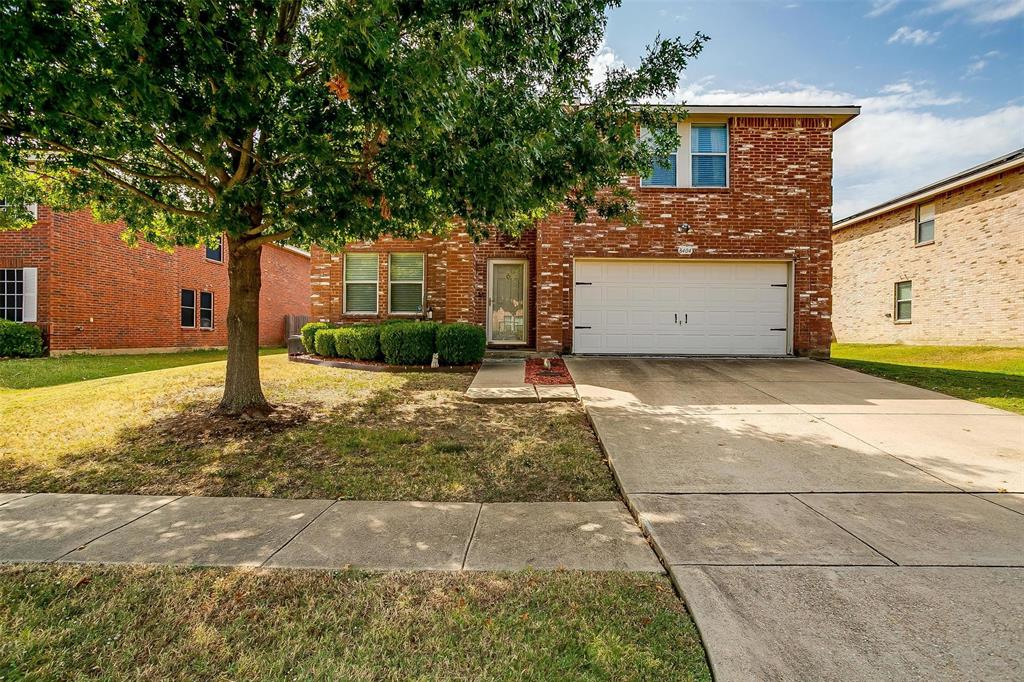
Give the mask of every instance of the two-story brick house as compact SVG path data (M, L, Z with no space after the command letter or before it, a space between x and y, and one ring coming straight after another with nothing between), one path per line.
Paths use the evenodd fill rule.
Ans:
M39 206L35 225L25 230L0 232L0 318L35 324L43 328L50 352L122 352L219 347L227 346L228 253L222 244L213 248L177 248L169 252L144 242L132 248L120 238L124 224L95 222L89 210L66 213ZM310 299L309 253L289 247L267 246L262 252L262 284L260 302L260 345L282 345L285 341L285 315L308 316Z
M835 272L834 334L839 342L1024 346L1024 149L1019 149L835 222L833 231Z
M665 167L656 168L649 178L625 178L635 192L642 223L633 227L601 220L576 225L568 214L549 216L519 239L500 237L476 244L460 232L443 239L391 240L352 244L341 254L312 250L312 307L314 319L347 322L402 316L473 322L485 326L491 346L594 354L827 355L831 336L831 226L833 133L860 112L858 107L690 106L688 116L676 124L680 145Z

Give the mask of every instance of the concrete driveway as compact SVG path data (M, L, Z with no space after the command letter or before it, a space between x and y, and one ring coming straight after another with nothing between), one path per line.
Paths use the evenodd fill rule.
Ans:
M701 630L714 672L718 680L1024 679L1024 485L1024 417L810 360L707 360L576 358L566 361L628 503L661 555Z

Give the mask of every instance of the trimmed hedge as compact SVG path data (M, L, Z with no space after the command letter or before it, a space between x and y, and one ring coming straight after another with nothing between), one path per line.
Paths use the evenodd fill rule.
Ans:
M486 337L483 327L465 323L442 324L428 321L391 320L374 324L353 324L336 327L321 322L308 324L303 327L303 342L310 351L326 358L345 358L366 361L382 360L391 365L428 365L436 352L442 365L460 365L478 363L483 359L486 345ZM307 346L306 338L309 334L313 337Z
M383 325L380 330L380 348L385 361L389 364L402 365L425 365L430 364L436 345L436 336L438 323L413 321Z
M440 362L446 365L461 365L478 363L483 359L486 348L486 334L482 327L466 323L440 324L436 336L436 346Z
M346 330L344 335L347 346L348 356L356 360L371 361L381 358L380 339L380 325L352 325L341 328Z
M324 357L331 358L338 357L335 342L335 329L331 328L324 328L315 330L314 339L314 347L316 354Z
M33 325L5 320L0 320L0 357L41 357L44 351L42 333L41 329Z
M333 328L331 324L324 322L309 322L302 327L300 331L303 345L307 352L311 353L315 352L315 340L316 332L320 330Z

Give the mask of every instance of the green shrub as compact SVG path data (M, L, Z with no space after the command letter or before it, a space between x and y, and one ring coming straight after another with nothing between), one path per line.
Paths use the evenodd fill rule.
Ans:
M4 320L0 320L0 357L38 357L43 355L43 347L42 332L40 328L33 325Z
M436 345L437 322L414 322L410 321L385 325L380 328L380 346L385 362L394 365L425 365L430 364Z
M300 331L303 345L308 353L315 353L315 340L316 332L323 329L328 329L332 327L329 323L323 322L311 322L304 325Z
M349 357L358 360L370 361L379 359L381 355L379 337L381 328L377 325L351 325L342 329L348 329L345 333Z
M486 335L484 329L479 326L465 323L441 324L436 333L436 345L441 363L447 365L456 365L471 364L479 362L483 359L486 347Z
M323 357L332 358L337 357L335 346L335 329L331 328L318 329L314 336L314 347L316 354Z
M349 340L351 336L351 327L343 326L332 330L334 338L334 351L337 358L352 358Z

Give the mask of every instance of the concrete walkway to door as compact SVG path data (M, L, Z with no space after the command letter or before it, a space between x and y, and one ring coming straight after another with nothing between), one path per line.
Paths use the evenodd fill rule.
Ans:
M718 680L1024 679L1024 479L1024 417L810 360L706 360L575 358L566 362L631 509L649 535L696 619Z

